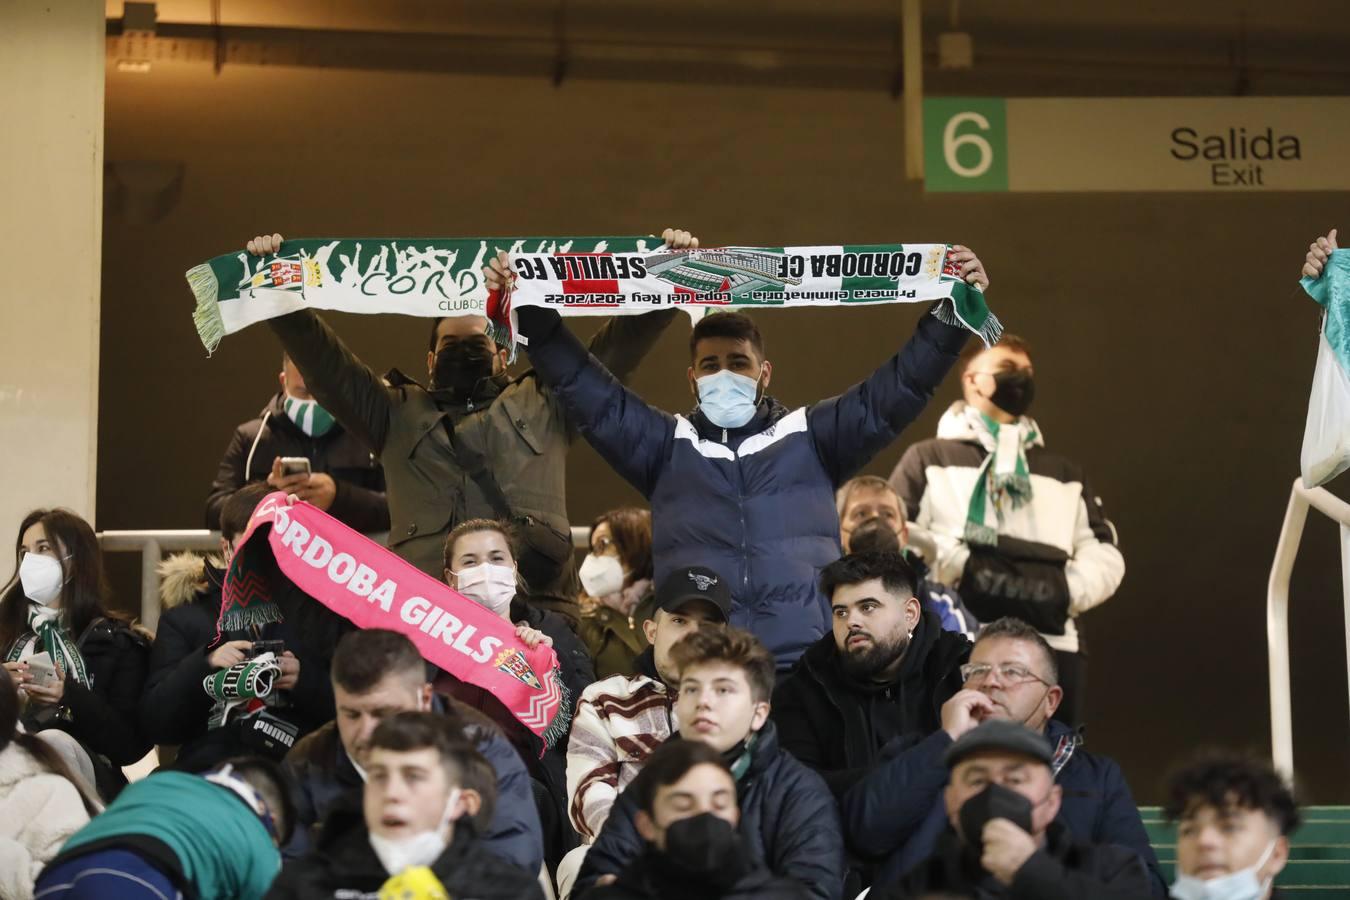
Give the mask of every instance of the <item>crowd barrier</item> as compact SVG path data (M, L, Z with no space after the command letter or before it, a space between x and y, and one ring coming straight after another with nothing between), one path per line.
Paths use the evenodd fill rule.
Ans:
M156 630L161 607L159 565L165 553L182 551L219 552L219 531L202 530L127 530L102 532L97 535L103 552L126 552L139 553L141 557L141 588L140 623L152 631ZM574 546L583 549L589 547L590 527L572 527L571 532ZM387 533L366 535L382 545L386 542Z
M1350 684L1350 505L1321 488L1306 488L1299 478L1293 484L1269 579L1266 611L1269 667L1272 756L1276 768L1288 777L1293 775L1293 742L1288 619L1289 587L1293 567L1303 533L1309 508L1315 509L1337 522L1339 527L1347 648L1347 679Z

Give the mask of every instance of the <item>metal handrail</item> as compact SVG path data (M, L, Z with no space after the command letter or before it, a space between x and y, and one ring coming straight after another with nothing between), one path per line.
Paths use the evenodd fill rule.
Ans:
M103 552L138 552L141 556L141 598L140 623L152 632L156 630L161 609L159 565L165 552L184 551L211 552L219 549L220 531L201 530L118 530L101 532L97 536ZM589 547L590 527L571 527L573 547L584 548ZM367 535L382 545L386 542L387 533Z
M1350 647L1350 505L1321 488L1306 488L1300 478L1294 481L1269 580L1266 613L1269 664L1272 756L1277 769L1290 778L1293 774L1292 697L1291 690L1288 621L1289 583L1310 506L1339 523L1347 643ZM1350 683L1350 651L1347 655L1347 679Z

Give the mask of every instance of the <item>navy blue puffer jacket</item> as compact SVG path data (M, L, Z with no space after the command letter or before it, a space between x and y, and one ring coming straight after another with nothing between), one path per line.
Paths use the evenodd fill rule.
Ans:
M837 396L791 412L766 396L749 424L733 430L716 427L698 411L686 416L669 414L648 405L609 374L550 310L522 307L517 314L535 370L567 407L570 419L610 465L650 500L653 516L653 550L656 582L674 569L690 565L707 566L731 581L734 625L751 631L773 651L780 669L788 667L829 628L828 604L818 588L819 570L841 556L834 491L890 443L920 413L957 358L969 333L926 314L906 346L864 381Z

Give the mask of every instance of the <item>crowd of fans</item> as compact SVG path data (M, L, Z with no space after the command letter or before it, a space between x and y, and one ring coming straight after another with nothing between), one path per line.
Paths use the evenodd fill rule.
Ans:
M20 523L14 575L0 599L0 898L254 898L451 897L700 898L1104 898L1268 898L1300 818L1289 788L1265 761L1213 751L1183 764L1171 778L1166 813L1179 824L1176 881L1166 883L1121 767L1084 743L1083 613L1112 596L1125 574L1115 532L1077 463L1050 453L1030 410L1034 385L1030 345L1012 335L988 349L931 315L897 354L844 394L790 411L767 393L773 369L755 321L737 312L705 316L689 338L692 412L675 416L649 406L622 383L672 318L667 312L612 320L585 348L551 311L518 310L533 369L513 376L481 317L444 318L432 326L425 385L396 371L378 377L310 310L272 320L285 352L278 394L233 436L206 504L206 520L221 531L219 554L174 556L162 564L163 614L153 635L113 611L93 528L69 510L35 510ZM522 725L498 696L428 664L405 634L356 627L267 567L245 573L268 583L265 602L222 590L240 571L239 543L260 500L279 489L363 531L386 530L394 552L507 623L524 646L551 645L563 699L542 736ZM651 502L651 509L620 508L595 519L580 567L571 552L564 488L567 448L580 434ZM857 473L912 421L954 367L964 396L943 415L936 438L911 443L889 480ZM158 746L159 770L129 785L121 772ZM988 286L976 254L957 247L963 278ZM509 260L497 258L485 273L490 286L506 287ZM278 249L275 234L248 242L255 255ZM697 247L691 234L670 230L669 245Z

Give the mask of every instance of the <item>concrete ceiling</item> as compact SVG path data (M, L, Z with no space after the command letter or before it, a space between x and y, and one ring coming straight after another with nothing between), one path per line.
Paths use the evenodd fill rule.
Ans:
M554 78L610 78L657 82L701 81L895 91L899 83L899 0L688 0L667 8L625 0L401 0L163 0L157 4L159 28L156 38L110 46L110 55L181 61L212 59L219 64L290 65L379 70L472 72ZM1219 0L1082 2L1078 0L927 0L923 6L929 92L977 91L1016 94L1350 94L1350 18L1327 15L1327 3L1308 0L1243 5ZM967 31L974 40L975 66L971 71L942 72L937 65L937 34L950 30ZM123 2L107 0L110 40L118 40Z

